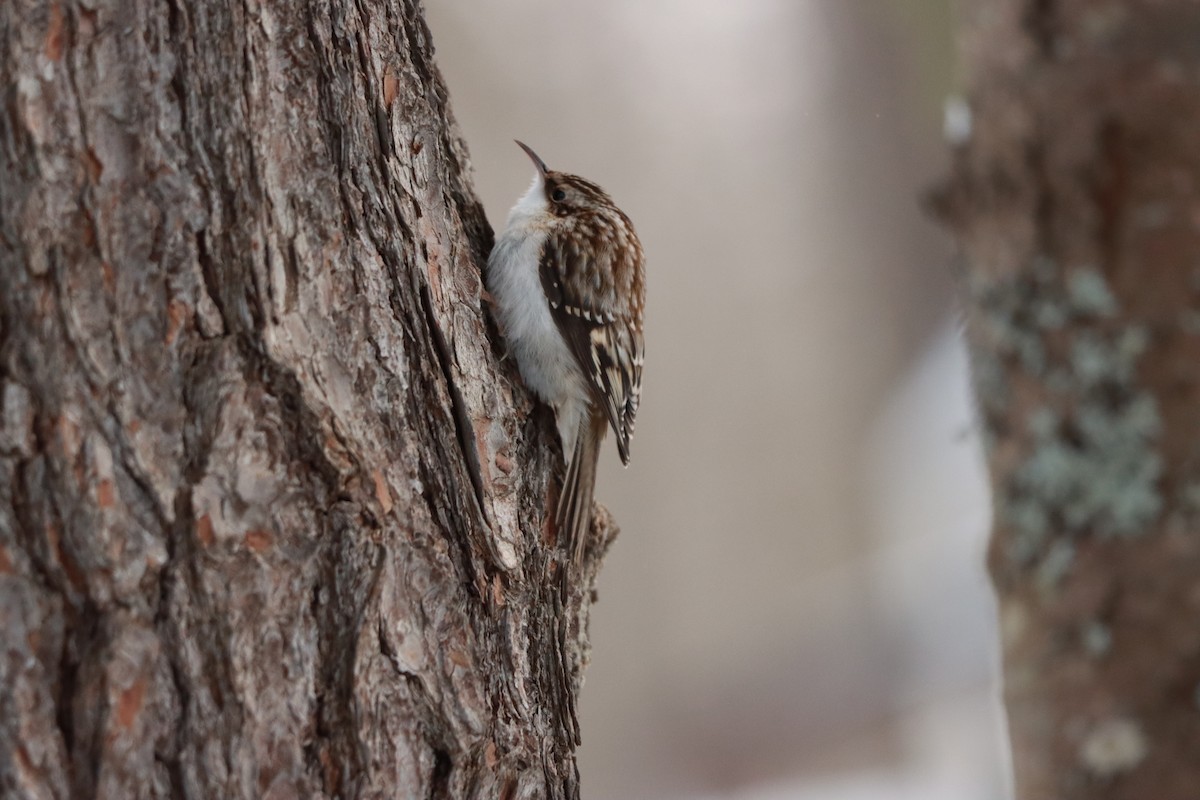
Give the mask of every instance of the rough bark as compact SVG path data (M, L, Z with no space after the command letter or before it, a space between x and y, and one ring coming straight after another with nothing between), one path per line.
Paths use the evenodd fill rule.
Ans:
M974 381L987 440L996 515L989 565L1000 599L1005 690L1019 799L1194 799L1200 782L1200 321L1200 6L1190 0L1001 0L975 3L964 41L971 77L969 137L958 143L954 178L938 199L963 244Z
M506 362L482 297L481 270L491 240L416 0L268 0L233 3L136 0L49 3L0 2L0 707L0 795L31 798L566 797L577 795L573 705L586 648L586 591L557 606L555 545L546 518L560 464L548 411L534 406ZM590 570L615 530L601 513Z

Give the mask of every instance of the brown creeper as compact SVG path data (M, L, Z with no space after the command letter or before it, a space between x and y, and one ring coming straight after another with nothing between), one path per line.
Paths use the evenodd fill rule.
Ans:
M538 168L531 187L515 204L488 260L487 280L504 334L525 383L554 410L567 470L556 513L557 528L575 567L581 562L590 521L598 452L608 426L613 429L622 463L627 464L639 399L644 352L642 323L644 303L643 250L630 220L598 185L574 175L550 170L528 146L517 142Z

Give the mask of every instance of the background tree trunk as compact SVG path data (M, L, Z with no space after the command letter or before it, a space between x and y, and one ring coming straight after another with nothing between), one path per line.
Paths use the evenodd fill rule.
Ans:
M31 798L560 797L576 795L573 701L585 652L586 596L556 608L554 541L545 520L559 463L549 418L514 381L481 300L481 269L491 241L416 0L47 3L0 3L0 631L0 795ZM602 513L592 565L614 531Z
M976 3L964 43L971 72L972 129L959 144L954 179L939 200L965 246L974 380L988 441L996 516L989 564L1000 596L1006 699L1014 754L1017 796L1023 800L1081 798L1195 798L1200 781L1200 359L1200 6L1189 0L1124 0L1102 4L1072 0L1004 0Z

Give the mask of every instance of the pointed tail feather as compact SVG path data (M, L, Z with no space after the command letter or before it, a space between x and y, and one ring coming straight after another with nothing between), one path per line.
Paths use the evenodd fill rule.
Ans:
M560 564L559 606L560 634L559 651L563 692L566 699L566 714L576 747L581 743L580 730L575 705L575 689L571 676L568 654L569 625L566 608L572 593L572 589L582 572L581 566L590 530L592 502L599 450L608 425L603 414L590 414L581 421L565 477L556 512L556 522L561 550L569 554L569 558Z
M573 453L568 465L562 492L559 500L556 518L560 541L566 551L570 553L569 572L577 576L582 561L590 525L593 494L599 450L606 430L606 422L603 415L591 414L581 422Z

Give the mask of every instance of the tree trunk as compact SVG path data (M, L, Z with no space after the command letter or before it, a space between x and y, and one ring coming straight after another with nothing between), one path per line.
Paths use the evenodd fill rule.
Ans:
M574 697L585 656L588 591L559 606L554 575L559 559L547 521L559 460L550 417L519 385L482 300L481 271L491 240L416 0L251 0L241 3L128 0L46 3L0 2L0 626L0 795L27 798L576 797ZM601 512L587 578L615 530Z
M1200 7L1192 0L994 0L976 3L964 46L972 74L970 131L958 124L955 176L939 199L965 250L973 377L988 444L996 518L989 563L1000 598L1005 687L1019 799L1195 799L1200 787L1200 285Z

